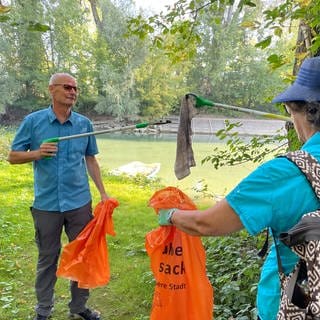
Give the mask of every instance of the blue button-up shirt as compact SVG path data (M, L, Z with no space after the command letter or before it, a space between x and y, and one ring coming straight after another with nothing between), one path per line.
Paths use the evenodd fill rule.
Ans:
M78 208L88 203L91 199L85 159L87 155L92 156L98 153L95 136L93 136L62 141L58 143L58 151L55 157L48 159L42 159L33 162L34 176L34 200L33 207L40 210L62 212ZM26 116L20 126L13 141L12 146L13 151L30 151L39 149L42 141L49 138L66 136L93 131L93 126L89 119L75 112L71 112L70 116L66 122L62 124L59 122L51 107L32 113Z

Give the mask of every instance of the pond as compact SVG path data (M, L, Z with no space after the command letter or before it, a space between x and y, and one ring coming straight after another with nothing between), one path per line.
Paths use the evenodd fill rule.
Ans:
M214 169L213 165L207 162L202 165L201 160L212 152L214 146L225 146L213 135L209 136L197 135L193 137L192 146L196 162L196 166L190 169L192 174L181 180L177 179L174 172L174 166L176 154L176 134L147 135L125 134L111 135L106 134L102 135L98 135L97 139L100 152L98 158L101 165L105 170L110 171L134 161L139 161L147 164L160 163L160 170L157 175L165 186L174 186L179 188L192 197L200 195L195 189L202 190L207 188L212 197L221 197L231 190L240 180L251 172L257 165L250 162L237 166Z

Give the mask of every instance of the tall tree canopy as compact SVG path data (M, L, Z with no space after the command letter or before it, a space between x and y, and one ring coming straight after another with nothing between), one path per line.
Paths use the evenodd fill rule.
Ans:
M196 92L216 101L254 108L273 109L269 102L274 91L286 84L279 83L279 75L290 82L293 67L298 68L300 60L308 54L313 55L319 51L319 0L311 1L285 0L281 1L243 0L179 0L165 12L151 16L137 11L132 0L30 0L27 5L21 0L1 1L0 6L0 70L0 112L21 108L27 111L38 109L48 102L46 86L52 72L61 71L71 72L78 78L81 90L77 109L86 112L96 112L121 118L139 116L151 117L164 115L174 112L178 107L181 96L190 91Z

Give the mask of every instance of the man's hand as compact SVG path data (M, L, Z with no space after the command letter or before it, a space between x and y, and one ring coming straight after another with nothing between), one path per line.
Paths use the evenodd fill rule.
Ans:
M57 150L58 152L57 142L44 142L40 145L39 152L39 158L50 158L56 156Z
M173 208L169 209L160 209L158 213L158 222L160 226L168 226L172 225L172 219L171 221L172 216L177 209L176 208Z
M101 201L104 202L108 200L109 199L111 198L105 193L102 193L101 196Z

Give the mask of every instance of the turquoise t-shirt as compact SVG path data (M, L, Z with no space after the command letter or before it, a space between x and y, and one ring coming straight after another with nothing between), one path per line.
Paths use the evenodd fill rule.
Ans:
M98 150L95 137L92 136L62 141L58 143L58 151L55 157L33 161L34 177L34 198L33 207L40 210L62 212L71 210L82 207L90 201L91 197L85 159L85 156L92 156L98 153ZM27 115L18 129L12 145L12 150L19 151L37 150L44 139L66 136L94 131L91 121L87 118L75 112L71 112L71 114L67 121L62 124L58 121L51 107Z
M245 228L251 235L255 235L268 227L272 228L276 236L280 233L286 231L298 222L302 215L308 212L313 211L319 208L320 203L306 178L299 168L289 160L283 157L279 157L269 161L260 166L237 185L226 197L228 203L239 216ZM258 314L261 320L275 320L278 311L280 298L280 286L276 254L274 245L272 245L262 268L258 286L257 301ZM288 247L280 243L279 245L281 258L285 272L289 273L293 268L298 258ZM301 149L307 151L320 161L320 133L316 133L305 143Z

